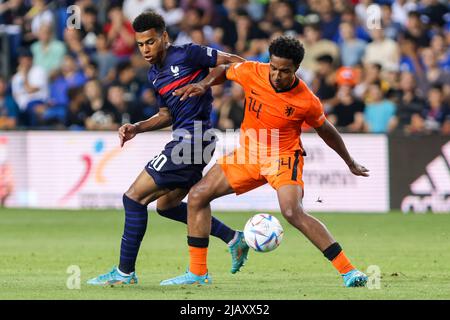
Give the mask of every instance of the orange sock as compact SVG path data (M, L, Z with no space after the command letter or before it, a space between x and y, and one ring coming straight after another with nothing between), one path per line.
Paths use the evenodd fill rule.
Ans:
M346 256L342 250L335 258L331 261L333 265L338 271L340 274L344 274L356 268L354 268L354 267Z
M207 272L207 252L208 248L206 247L204 248L189 246L190 262L190 267L189 265L190 272L191 272L199 276L205 275Z

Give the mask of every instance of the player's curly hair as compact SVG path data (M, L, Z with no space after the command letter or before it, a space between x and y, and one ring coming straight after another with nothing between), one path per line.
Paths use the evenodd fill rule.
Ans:
M153 28L155 29L158 34L162 34L166 30L165 21L161 15L153 11L145 11L135 18L132 25L135 32L144 32Z
M302 61L304 57L305 51L302 43L296 39L292 37L288 36L280 36L275 39L270 43L269 50L270 56L274 55L281 58L291 59L295 65L299 65Z

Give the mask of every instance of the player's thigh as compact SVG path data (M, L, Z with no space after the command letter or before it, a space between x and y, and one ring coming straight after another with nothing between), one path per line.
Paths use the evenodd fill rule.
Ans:
M142 204L146 205L164 195L171 191L170 189L162 188L156 184L153 178L149 175L145 169L138 175L138 176L126 192L125 194L130 198Z
M201 180L191 188L189 192L188 203L190 205L202 205L222 196L234 193L233 189L229 183L220 165L215 164Z
M179 205L184 198L185 198L189 191L188 189L182 188L178 188L173 190L158 198L157 203L157 208L160 210L167 210L175 207Z

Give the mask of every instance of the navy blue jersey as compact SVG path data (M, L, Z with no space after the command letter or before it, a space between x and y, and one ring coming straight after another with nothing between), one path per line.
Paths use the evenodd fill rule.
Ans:
M148 78L154 90L159 107L167 107L171 113L173 130L182 129L186 130L190 133L194 133L194 121L202 121L202 129L205 130L211 128L210 116L213 100L210 88L203 96L190 98L180 102L180 96L173 96L172 92L177 89L191 83L195 83L200 81L208 75L210 67L215 67L217 60L217 50L208 47L191 44L179 46L171 46L167 49L167 53L163 64L161 68L154 64L149 71Z

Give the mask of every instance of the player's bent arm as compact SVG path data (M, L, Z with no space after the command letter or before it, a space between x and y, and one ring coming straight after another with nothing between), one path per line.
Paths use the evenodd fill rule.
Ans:
M157 130L165 128L171 125L172 123L172 118L168 109L168 108L164 107L159 109L159 112L150 118L136 123L134 125L136 128L136 133L142 133L144 132Z
M225 64L235 63L247 61L245 59L237 55L224 52L220 51L216 51L218 52L217 56L217 60L216 65L217 66Z
M206 89L205 91L211 87L211 86L218 85L223 83L227 80L226 75L226 71L230 65L226 64L224 65L220 65L213 69L211 71L204 79L199 82L199 84L203 85Z
M215 68L203 79L197 83L189 84L181 88L174 91L173 95L177 96L181 96L180 101L187 99L188 97L201 96L212 86L224 83L227 80L226 75L226 71L229 65L220 65Z
M164 107L159 109L159 113L150 118L149 119L132 124L128 123L121 126L118 131L120 142L120 146L123 147L124 143L132 139L139 133L161 129L167 127L172 124L172 119L168 109Z
M369 170L355 162L355 161L350 155L341 136L335 127L327 120L319 127L314 128L320 137L324 140L326 144L336 152L346 163L353 174L358 175L364 176L368 176L367 172L370 171Z
M197 83L189 84L179 89L175 90L172 94L175 96L180 96L180 102L190 97L200 96L204 94L212 86L221 84L226 81L226 71L230 63L236 63L245 62L246 60L240 56L220 51L218 51L217 55L216 68L212 69L208 75L201 81Z
M314 128L320 137L325 141L327 145L338 153L340 157L344 160L347 165L351 164L353 160L349 153L341 136L335 127L327 120L319 127Z

